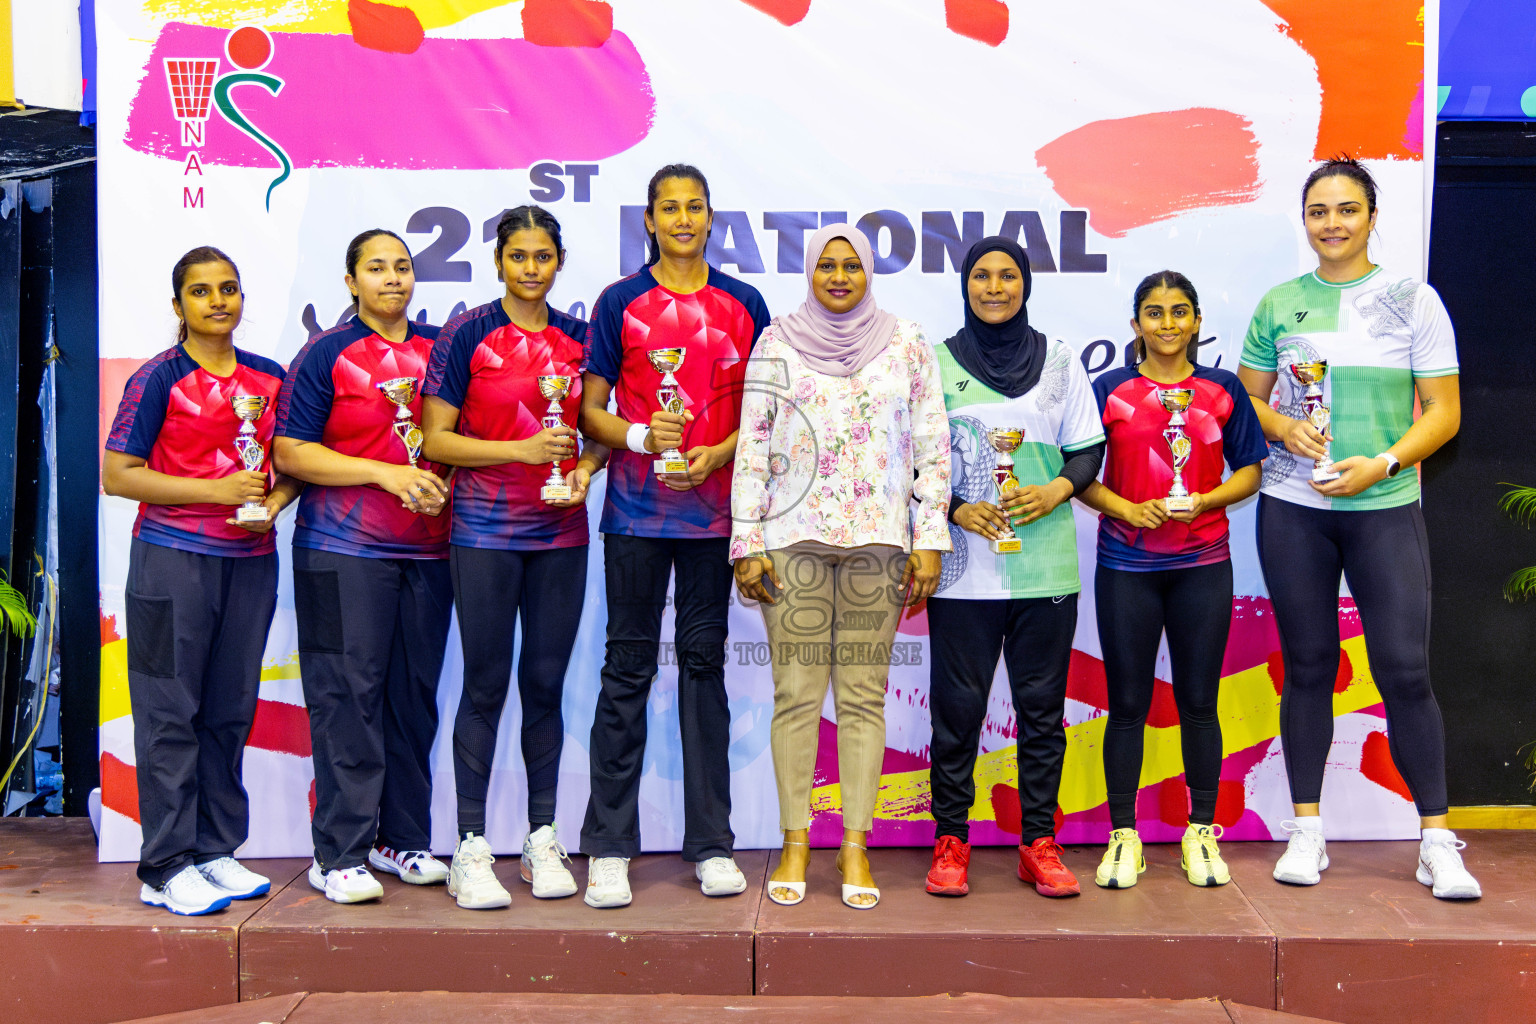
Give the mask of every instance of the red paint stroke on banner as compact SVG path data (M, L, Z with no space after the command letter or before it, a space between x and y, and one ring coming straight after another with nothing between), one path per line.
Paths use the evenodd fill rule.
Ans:
M1262 0L1283 21L1278 28L1315 59L1322 100L1314 157L1323 160L1341 152L1360 159L1417 158L1422 152L1422 128L1415 147L1411 133L1406 139L1404 129L1417 95L1422 105L1424 38L1423 0L1379 0L1349 19L1348 31L1341 29L1339 6L1310 0Z
M99 760L101 790L103 806L136 822L140 821L136 772L135 768L110 753L102 753Z
M251 748L268 750L300 757L311 757L312 749L309 716L305 707L280 701L259 700L247 744Z
M1046 144L1034 154L1060 196L1073 206L1089 210L1091 227L1106 237L1123 237L1128 231L1195 209L1247 203L1259 194L1257 139L1248 120L1233 112L1209 108L1194 108L1091 122Z
M811 0L743 0L746 4L771 16L786 26L793 25L804 19L809 10Z
M953 32L995 47L1001 44L1007 36L1009 29L1009 9L1002 0L945 0L946 24Z
M1392 760L1388 739L1384 732L1374 731L1367 735L1361 751L1360 772L1369 780L1407 800L1412 801L1411 792Z
M117 628L117 623L115 615L100 614L100 637L101 647L123 639Z
M522 25L525 39L538 45L556 47L598 47L606 43L613 32L613 10L609 3L599 0L523 0Z
M347 14L354 40L361 46L386 53L413 54L423 43L425 36L424 28L416 14L408 8L365 0L348 0Z
M899 634L929 636L929 628L926 601L915 604L908 604L903 607L898 618L897 630Z
M296 168L357 167L416 169L500 169L529 167L536 159L598 160L623 152L648 136L655 114L655 100L644 62L627 36L615 31L601 47L544 47L524 39L426 39L414 54L387 53L360 46L349 36L273 32L275 55L264 70L286 83L278 95L243 86L230 93L250 122L284 149ZM187 155L166 85L162 62L168 57L216 56L222 52L227 31L173 22L163 26L130 107L125 141L133 150L182 163ZM274 168L273 154L213 112L200 153L204 165ZM376 121L359 115L349 100L359 82L409 83L390 98L390 117L404 128L398 132L380 131ZM547 91L525 88L527 82L559 82L559 102L550 102ZM571 111L603 110L603 117L572 116Z

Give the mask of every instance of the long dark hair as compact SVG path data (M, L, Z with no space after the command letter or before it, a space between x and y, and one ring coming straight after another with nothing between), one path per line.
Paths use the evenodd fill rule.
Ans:
M1306 198L1312 187L1319 181L1325 178L1337 176L1345 177L1357 184L1365 195L1368 213L1375 213L1377 198L1377 185L1373 177L1365 166L1357 160L1344 154L1340 154L1321 164L1310 173L1304 183L1301 194L1303 214L1306 207Z
M1133 296L1133 319L1139 322L1140 309L1150 292L1158 287L1183 292L1193 307L1196 316L1201 315L1197 292L1190 280L1184 274L1170 270L1162 270L1149 275L1138 284ZM1199 339L1197 330L1186 346L1186 356L1192 365L1197 362ZM1138 334L1134 343L1137 364L1146 360L1145 340Z
M653 217L660 183L670 179L681 179L697 183L704 193L707 211L712 212L712 208L708 183L702 172L692 165L674 162L657 170L648 183L646 209ZM648 231L648 253L646 263L647 267L657 264L661 258L658 240L654 231Z
M497 268L498 280L502 279L501 259L504 249L513 233L522 230L544 230L550 238L558 254L559 263L563 264L565 255L559 222L548 210L536 205L523 205L505 211L498 222L496 232L497 240L494 255Z
M396 239L405 249L408 257L413 258L407 243L395 232L380 227L361 232L351 240L346 251L346 272L348 276L356 277L356 270L366 243L376 237L387 236ZM349 293L352 301L360 303L360 295Z
M180 293L189 269L193 266L208 263L223 262L229 265L234 272L237 283L241 281L238 267L228 255L216 247L205 245L193 248L183 255L173 267L171 278L173 287L173 298L179 306L181 301ZM188 334L184 315L180 320L177 336L177 343L182 344L186 342Z

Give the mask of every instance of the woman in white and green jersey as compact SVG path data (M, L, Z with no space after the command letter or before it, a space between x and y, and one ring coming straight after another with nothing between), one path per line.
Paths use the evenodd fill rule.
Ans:
M1457 432L1460 416L1458 366L1453 329L1438 295L1426 283L1372 262L1366 247L1377 217L1375 181L1361 164L1347 157L1322 164L1309 175L1302 192L1303 222L1319 263L1315 271L1272 288L1260 302L1245 339L1239 374L1273 450L1265 465L1258 515L1258 548L1278 627L1285 671L1280 730L1296 819L1285 826L1290 841L1273 872L1277 881L1314 885L1328 864L1319 801L1333 727L1332 695L1339 661L1338 590L1342 572L1359 611L1373 676L1385 704L1391 754L1415 801L1423 831L1416 877L1440 898L1477 898L1481 889L1462 863L1459 842L1447 826L1443 723L1428 677L1429 564L1417 473L1403 471L1431 455ZM1325 360L1322 398L1332 415L1321 431L1307 418L1299 369ZM1268 404L1279 380L1278 402ZM1415 395L1423 412L1414 419Z
M1031 281L1028 259L1016 241L994 236L972 245L961 268L964 328L936 349L951 438L950 534L954 551L944 555L938 590L928 602L931 651L931 791L937 838L926 888L931 894L957 896L968 892L968 814L974 799L973 773L988 697L1000 655L1005 663L1017 719L1017 750L1021 829L1019 877L1047 897L1077 895L1080 884L1061 861L1053 822L1065 748L1063 713L1080 584L1071 498L1094 481L1103 456L1103 429L1083 365L1065 342L1051 341L1030 326L1026 307ZM1023 439L1010 458L1015 482L994 483L997 457L987 433L995 429L1022 431ZM995 554L990 542L1004 539L1009 518L1015 523L1020 550Z

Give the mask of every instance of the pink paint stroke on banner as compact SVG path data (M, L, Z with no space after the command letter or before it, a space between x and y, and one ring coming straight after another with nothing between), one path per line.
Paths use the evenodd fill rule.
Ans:
M597 160L622 152L647 137L655 116L655 101L645 64L629 38L617 31L600 47L544 47L519 39L426 39L413 54L389 53L363 47L349 36L272 32L275 54L263 71L284 81L280 96L248 88L231 94L248 120L285 149L296 168L488 169L523 168L540 159ZM164 58L221 57L228 30L174 23L163 26L130 108L126 141L136 151L181 162L187 153L164 80ZM272 167L272 154L216 115L209 122L199 158L207 165ZM560 89L528 88L530 83L556 83Z

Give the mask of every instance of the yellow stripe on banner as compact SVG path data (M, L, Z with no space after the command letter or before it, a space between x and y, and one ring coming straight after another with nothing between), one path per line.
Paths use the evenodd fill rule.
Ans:
M99 723L103 724L131 714L131 710L126 663L127 651L126 640L119 639L101 647L101 681L99 701ZM260 678L264 681L300 678L298 653L294 652L284 661L263 667Z
M1508 806L1480 806L1450 807L1448 817L1448 827L1454 830L1471 829L1536 829L1536 806L1524 805Z
M14 83L14 71L11 0L0 0L0 106L20 106L16 101Z
M144 11L149 18L160 21L174 21L205 26L231 28L244 25L258 25L272 31L341 35L350 35L352 31L347 12L348 0L145 0ZM454 24L472 15L496 8L514 5L522 0L412 0L390 5L406 7L414 13L426 31Z
M1223 734L1224 757L1278 736L1280 700L1266 666L1260 665L1222 678L1218 701L1218 714ZM1108 716L1102 715L1067 729L1067 746L1058 803L1067 815L1102 805L1107 799L1102 764L1102 744ZM874 817L884 820L916 820L929 817L929 771L920 770L883 775ZM974 772L977 799L969 815L971 821L995 821L991 800L993 785L1017 785L1016 749L1011 745L979 756ZM1176 726L1146 729L1141 787L1152 786L1182 773L1181 728ZM1333 696L1335 717L1380 704L1381 697L1369 673L1363 636L1340 643L1354 671L1350 686ZM840 809L840 787L835 784L816 788L811 799L813 813Z

